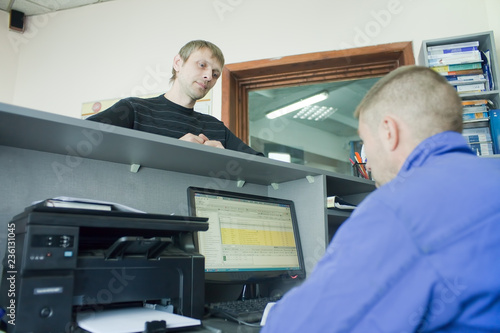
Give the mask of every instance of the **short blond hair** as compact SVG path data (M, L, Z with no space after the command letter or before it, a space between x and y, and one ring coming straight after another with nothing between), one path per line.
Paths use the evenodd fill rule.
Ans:
M463 110L461 100L454 88L448 83L446 79L433 70L426 67L412 65L400 67L380 79L367 93L354 112L354 117L359 118L362 114L367 126L378 126L379 122L384 115L389 114L397 115L407 123L412 129L414 138L421 140L444 131L453 131L461 133L463 128L462 118Z
M204 40L193 40L184 45L179 51L178 55L179 54L184 63L192 53L200 49L206 48L210 50L215 58L220 64L222 69L223 65L224 67L225 60L222 52L219 47L212 43L208 41ZM172 68L172 76L169 81L172 82L176 79L176 72L174 68Z

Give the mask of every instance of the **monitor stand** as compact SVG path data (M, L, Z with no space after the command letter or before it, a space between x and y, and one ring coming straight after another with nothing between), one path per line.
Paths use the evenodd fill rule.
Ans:
M259 287L259 285L255 283L246 283L248 284L244 284L240 298L242 300L253 299L259 296L260 296Z

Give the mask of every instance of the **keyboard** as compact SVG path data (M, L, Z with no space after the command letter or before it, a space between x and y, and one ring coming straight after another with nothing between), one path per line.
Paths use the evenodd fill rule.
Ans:
M245 300L229 301L209 304L208 307L212 315L218 317L227 319L238 322L253 323L260 322L267 304L271 302L277 302L281 297L262 297L264 298L249 299Z

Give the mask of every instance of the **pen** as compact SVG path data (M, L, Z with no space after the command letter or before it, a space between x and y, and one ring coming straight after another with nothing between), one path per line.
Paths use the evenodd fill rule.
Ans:
M359 167L360 167L361 171L362 174L365 179L369 179L369 178L368 174L366 170L362 164L362 160L360 154L357 152L355 152L355 158L358 163Z
M362 160L360 154L357 152L355 152L355 159L358 163L362 163Z
M361 165L358 163L360 162L356 163L350 158L349 159L349 160L354 168L354 166L355 166L358 172L363 178L367 178L365 174L361 168Z

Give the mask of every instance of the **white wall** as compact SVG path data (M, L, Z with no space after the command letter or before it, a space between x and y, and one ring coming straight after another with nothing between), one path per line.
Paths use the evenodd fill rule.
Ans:
M14 90L18 65L18 59L19 53L14 51L15 49L8 38L13 36L8 27L9 23L9 14L0 10L0 102L13 103Z
M496 0L487 0L485 1L487 13L487 18L489 25L489 30L493 30L495 34L495 42L497 51L497 55L498 55L500 59L500 19L499 20L500 12L500 1Z
M226 63L231 63L298 54L403 41L413 41L417 60L422 40L460 35L491 30L495 31L498 50L500 4L498 0L419 0L328 1L320 0L168 0L120 0L58 12L54 14L29 17L25 34L7 31L8 15L0 12L0 51L2 55L0 63L0 101L79 118L82 102L161 92L167 90L172 58L184 43L193 39L207 39L220 46L226 57ZM220 83L214 89L213 101L214 116L220 116Z

